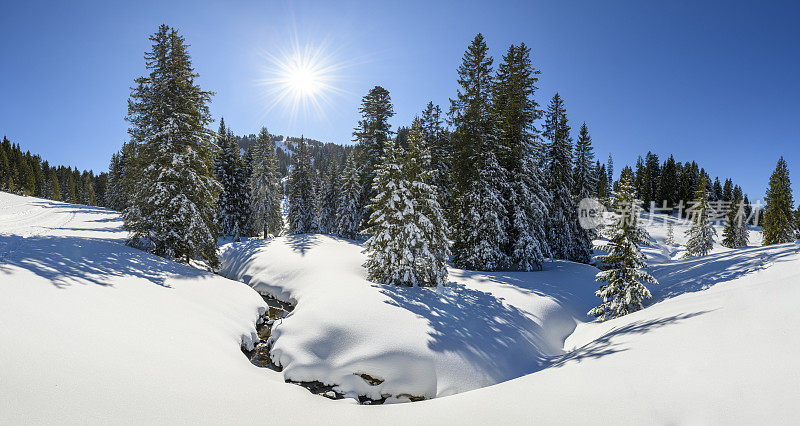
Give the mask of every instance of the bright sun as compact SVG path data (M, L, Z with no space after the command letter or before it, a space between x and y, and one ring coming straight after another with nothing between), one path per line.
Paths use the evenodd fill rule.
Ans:
M346 67L343 63L336 61L334 54L335 50L322 45L318 46L305 45L301 47L296 41L291 47L291 51L284 51L277 55L264 52L264 56L269 60L264 72L265 77L259 83L267 89L263 94L266 99L267 112L278 106L294 118L300 113L306 115L314 113L321 117L325 116L325 107L331 105L331 95L344 93L335 83L341 79L339 72Z
M319 87L320 82L320 78L314 70L308 67L302 65L298 65L292 69L287 74L287 83L298 95L303 97L308 96L313 96Z

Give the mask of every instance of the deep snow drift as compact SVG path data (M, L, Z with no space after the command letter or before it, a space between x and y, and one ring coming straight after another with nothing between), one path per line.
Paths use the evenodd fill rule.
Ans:
M719 248L703 259L676 260L681 247L665 247L657 229L650 230L659 243L653 249L653 273L661 283L649 308L605 323L590 322L583 314L594 302L592 268L553 262L544 272L481 274L451 270L454 285L439 290L385 288L348 280L339 291L322 287L346 276L361 277L360 248L349 242L318 236L288 238L226 246L227 272L240 271L254 284L299 304L292 315L276 326L278 355L287 367L282 374L251 365L238 347L255 333L254 322L266 303L248 286L174 263L123 246L117 214L104 210L0 193L0 423L202 422L359 423L513 424L518 423L791 423L797 416L800 373L800 311L800 249L796 244L731 250ZM383 391L408 389L440 396L523 375L495 385L421 402L370 407L319 397L298 386L284 383L284 373L342 378L353 369L385 373ZM410 366L436 374L413 384L422 373L404 371ZM360 390L359 376L342 385ZM387 318L370 319L366 314L379 312ZM384 330L374 324L394 319Z
M543 271L535 273L482 273L451 269L450 285L433 289L376 285L366 280L362 247L350 241L322 235L296 235L226 245L222 251L222 275L248 283L257 290L297 305L291 316L273 327L273 360L284 368L285 377L294 381L318 381L337 386L342 393L379 399L382 395L432 398L466 391L512 379L546 368L562 351L564 339L574 330L578 318L583 319L593 300L595 268L589 266L559 261L545 263ZM382 384L374 385L361 378L361 373L382 380Z

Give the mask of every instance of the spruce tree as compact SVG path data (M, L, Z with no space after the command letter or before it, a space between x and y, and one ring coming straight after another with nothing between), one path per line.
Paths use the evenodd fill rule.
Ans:
M713 248L714 239L717 235L716 230L708 216L710 194L709 193L707 176L702 175L697 187L694 198L694 204L691 210L691 227L685 232L688 238L685 257L704 256L708 254Z
M593 149L591 145L592 140L585 122L581 126L579 136L575 146L575 157L573 175L573 195L578 200L591 197L597 184L595 178Z
M362 191L360 180L360 174L355 161L354 155L351 153L347 158L344 169L339 180L339 191L337 203L337 212L336 216L337 220L336 231L339 236L346 238L352 239L356 238L359 232L359 226L361 215L361 209L359 204Z
M365 190L361 199L361 205L364 209L374 195L372 191L372 181L375 176L375 170L386 149L392 142L392 131L388 120L395 115L388 90L380 86L374 86L362 99L362 103L359 112L362 117L353 133L354 139L360 146L362 172L361 176L362 186ZM365 210L365 219L370 214Z
M447 235L447 225L437 200L436 188L429 183L432 179L430 156L425 146L421 124L417 119L407 135L408 151L404 152L400 146L387 150L374 182L377 195L372 201L369 233L373 234L364 246L369 258L365 265L370 279L384 284L437 286L445 283L447 277L446 260L449 254Z
M746 221L746 213L744 204L740 193L733 200L726 214L725 225L723 232L723 236L722 245L729 248L735 248L747 246L749 241ZM733 191L731 191L731 196L733 196Z
M571 191L573 184L572 147L570 134L570 128L567 119L566 112L562 98L557 92L552 99L546 113L545 129L544 135L550 142L548 149L547 177L549 193L551 198L547 226L548 238L550 250L554 258L571 260L582 263L588 263L591 251L591 244L588 233L578 224L577 205Z
M508 241L503 250L511 268L528 271L541 268L541 262L549 252L544 224L547 214L546 202L548 198L541 181L541 176L535 156L541 149L538 130L534 122L543 115L534 98L539 71L532 66L529 49L523 44L518 46L510 46L499 67L495 81L493 99L494 109L498 122L498 144L500 148L500 163L508 180L503 194L505 210L508 216L506 220Z
M665 244L669 246L673 246L675 243L674 231L674 227L672 221L668 221L667 226L667 233L665 241Z
M422 114L421 118L424 142L431 154L432 184L436 186L439 194L439 204L448 216L452 212L453 194L451 189L452 183L452 173L451 166L453 151L449 134L443 126L440 107L429 102Z
M262 127L252 147L251 173L249 182L250 186L250 206L252 227L256 235L262 234L265 238L269 235L279 235L284 226L281 208L281 194L275 146L267 129Z
M230 236L237 240L242 236L248 235L250 226L249 219L249 190L245 166L239 147L231 130L225 126L224 119L221 119L217 137L218 152L214 159L214 172L218 181L222 186L217 205L219 210L218 218L221 231L223 235Z
M310 154L305 141L302 137L292 158L293 162L293 167L290 173L288 185L288 201L289 207L288 212L289 232L293 234L300 234L317 232L318 228L317 217L315 206L316 197L314 189L314 171L312 167Z
M150 71L148 75L138 78L129 98L127 119L131 124L129 131L132 141L137 144L137 164L142 164L135 174L135 183L131 186L133 193L123 213L124 227L132 233L131 242L160 255L187 261L196 258L205 259L212 267L217 265L217 235L215 199L220 186L214 178L211 168L213 145L213 132L206 127L211 121L208 106L212 93L203 90L194 82L198 76L193 69L185 40L175 29L162 25L150 39L153 43L151 50L145 54L146 67Z
M321 233L332 234L337 232L337 204L339 196L338 177L337 170L332 160L325 171L321 174L320 191L318 194L319 201L318 205L319 217L319 225Z
M622 316L643 308L644 299L652 298L645 284L659 284L646 270L646 257L641 251L640 246L649 244L649 236L646 231L639 223L640 201L635 199L633 186L629 175L624 174L620 180L619 191L615 193L613 206L617 216L609 228L609 241L606 247L608 254L599 257L600 264L605 265L604 269L596 275L597 281L606 283L594 294L603 299L603 303L587 312L603 320Z
M488 54L488 48L482 35L478 34L465 52L458 70L458 89L456 98L452 99L448 116L454 128L452 135L453 147L453 160L452 164L455 196L453 235L453 252L455 265L464 269L495 270L500 268L506 263L503 248L507 242L507 219L503 196L507 179L497 157L497 128L496 114L491 101L493 85L492 70L492 59Z
M763 240L764 245L778 244L796 241L795 231L796 227L793 208L794 204L788 168L785 160L781 156L774 171L770 177L766 195L762 222Z

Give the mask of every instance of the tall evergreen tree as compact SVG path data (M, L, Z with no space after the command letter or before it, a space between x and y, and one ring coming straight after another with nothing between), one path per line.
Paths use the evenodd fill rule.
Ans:
M284 226L281 208L281 194L275 146L267 129L262 127L253 146L252 153L251 174L249 183L250 189L251 222L256 235L261 234L265 237L269 235L279 235Z
M532 66L529 48L523 44L510 46L498 69L493 96L494 110L498 120L498 129L501 163L508 181L503 194L505 208L508 215L506 233L508 240L503 250L511 268L525 270L540 269L542 260L549 252L544 224L547 216L547 194L542 184L536 158L537 153L541 151L539 132L534 123L543 114L534 98L539 71Z
M726 214L725 227L723 231L723 239L721 243L724 247L733 248L744 247L748 245L749 241L749 237L747 228L745 207L741 193L734 195L732 190L731 193L733 200Z
M658 187L659 189L659 195L656 200L659 202L666 202L667 206L671 208L677 204L678 200L678 184L679 182L677 165L672 155L664 162L662 169Z
M240 149L232 132L225 126L224 119L221 119L217 137L218 150L214 162L214 172L218 181L222 186L222 190L219 195L218 204L219 213L218 218L222 234L233 237L238 240L239 236L248 235L250 227L249 196L249 186L244 162L241 155Z
M599 257L600 263L606 267L597 274L597 281L606 283L594 294L602 299L603 303L587 312L601 319L615 318L642 309L644 300L652 297L645 284L657 284L656 280L646 271L646 257L641 251L640 246L648 244L649 236L646 231L639 223L639 209L640 201L635 199L633 186L629 175L623 174L620 180L620 189L615 195L613 204L617 216L609 229L609 241L607 245L608 254Z
M796 240L795 231L796 227L793 209L794 204L787 162L781 156L776 167L769 180L765 201L762 226L764 245L778 244L792 242Z
M431 154L432 184L437 187L439 198L439 204L448 216L452 210L452 200L453 194L451 188L452 184L451 165L453 153L450 137L448 133L443 126L440 107L430 102L423 111L421 117L424 141Z
M299 234L317 232L318 228L317 217L315 210L314 171L312 167L310 154L305 139L301 138L293 158L293 167L289 176L288 189L288 199L289 207L288 212L289 232L293 234Z
M138 78L129 98L127 119L131 124L129 131L132 141L138 145L137 164L143 164L136 174L135 191L123 213L124 227L132 233L131 242L147 248L160 255L188 260L199 257L215 267L217 263L217 228L214 202L220 187L213 176L211 168L213 145L213 132L206 127L211 121L208 105L213 93L202 90L194 81L199 75L193 70L185 39L175 30L163 24L150 39L153 43L151 50L145 54L146 67L150 71L148 75Z
M355 161L353 153L347 157L344 169L339 180L339 191L337 203L337 234L345 238L355 239L358 234L361 212L359 202L362 191L360 180L360 174Z
M488 54L488 48L482 35L478 33L463 56L462 63L458 69L458 89L456 98L451 100L449 119L454 128L452 136L454 153L453 161L455 201L453 236L454 265L465 269L494 270L501 268L506 263L503 248L507 242L506 232L507 224L503 195L507 178L497 159L497 120L491 100L493 87L492 68L492 59Z
M327 168L321 175L320 190L318 194L319 200L318 206L319 216L319 225L321 233L332 234L337 232L337 203L339 198L338 175L334 162L330 162Z
M705 256L712 250L716 231L708 215L709 211L709 200L710 196L707 177L703 175L700 179L694 197L694 204L691 210L691 227L685 232L688 238L685 257L701 256Z
M365 190L361 200L362 208L366 207L370 199L375 195L372 191L372 181L375 176L375 170L385 152L385 149L391 145L393 133L388 120L395 115L388 90L380 86L374 86L362 99L362 103L359 112L362 117L353 133L354 139L360 146L359 153L363 154L360 160L362 171L362 186ZM366 219L369 214L365 209Z
M566 112L562 98L556 93L549 104L546 116L544 136L550 141L548 152L547 174L549 187L549 193L551 197L547 227L549 245L553 258L566 259L587 264L590 260L591 244L588 233L579 226L577 214L577 206L571 191L573 184L572 147L572 140L569 134L570 129L567 119Z
M596 180L593 161L594 157L593 149L591 144L592 140L585 122L581 126L579 136L575 146L575 158L573 174L573 184L572 188L574 197L578 200L591 197L597 184Z
M416 120L408 135L408 153L399 146L388 149L374 182L377 195L372 201L369 233L373 235L366 243L365 251L369 256L366 265L370 279L383 283L416 286L420 285L435 286L445 283L447 277L446 260L449 253L446 231L447 225L437 201L436 188L428 183L432 178L430 157L424 144L422 125Z

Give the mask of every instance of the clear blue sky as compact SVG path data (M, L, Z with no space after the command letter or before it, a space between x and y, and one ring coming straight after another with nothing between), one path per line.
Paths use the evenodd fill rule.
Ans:
M714 176L730 176L750 194L760 198L779 155L787 157L797 196L800 184L800 8L795 2L679 1L497 1L407 2L363 1L311 2L235 1L38 2L6 1L0 8L0 132L49 161L106 171L109 157L126 140L126 101L133 79L144 72L142 53L150 47L147 37L162 22L179 28L189 43L202 88L217 92L211 108L216 119L223 115L236 134L255 133L264 124L273 133L305 136L325 141L349 144L360 98L376 83L390 90L397 114L393 125L408 124L430 99L446 108L456 89L456 69L463 51L477 32L483 32L496 59L512 43L524 42L533 49L534 64L542 71L537 99L544 105L556 90L564 96L573 129L585 120L592 134L597 155L602 161L612 152L617 170L650 149L662 156L674 153L678 161L697 160ZM325 54L341 65L336 86L340 90L319 113L292 115L283 104L268 110L271 101L260 81L269 55L278 56L290 49L295 38L301 46L327 46Z

